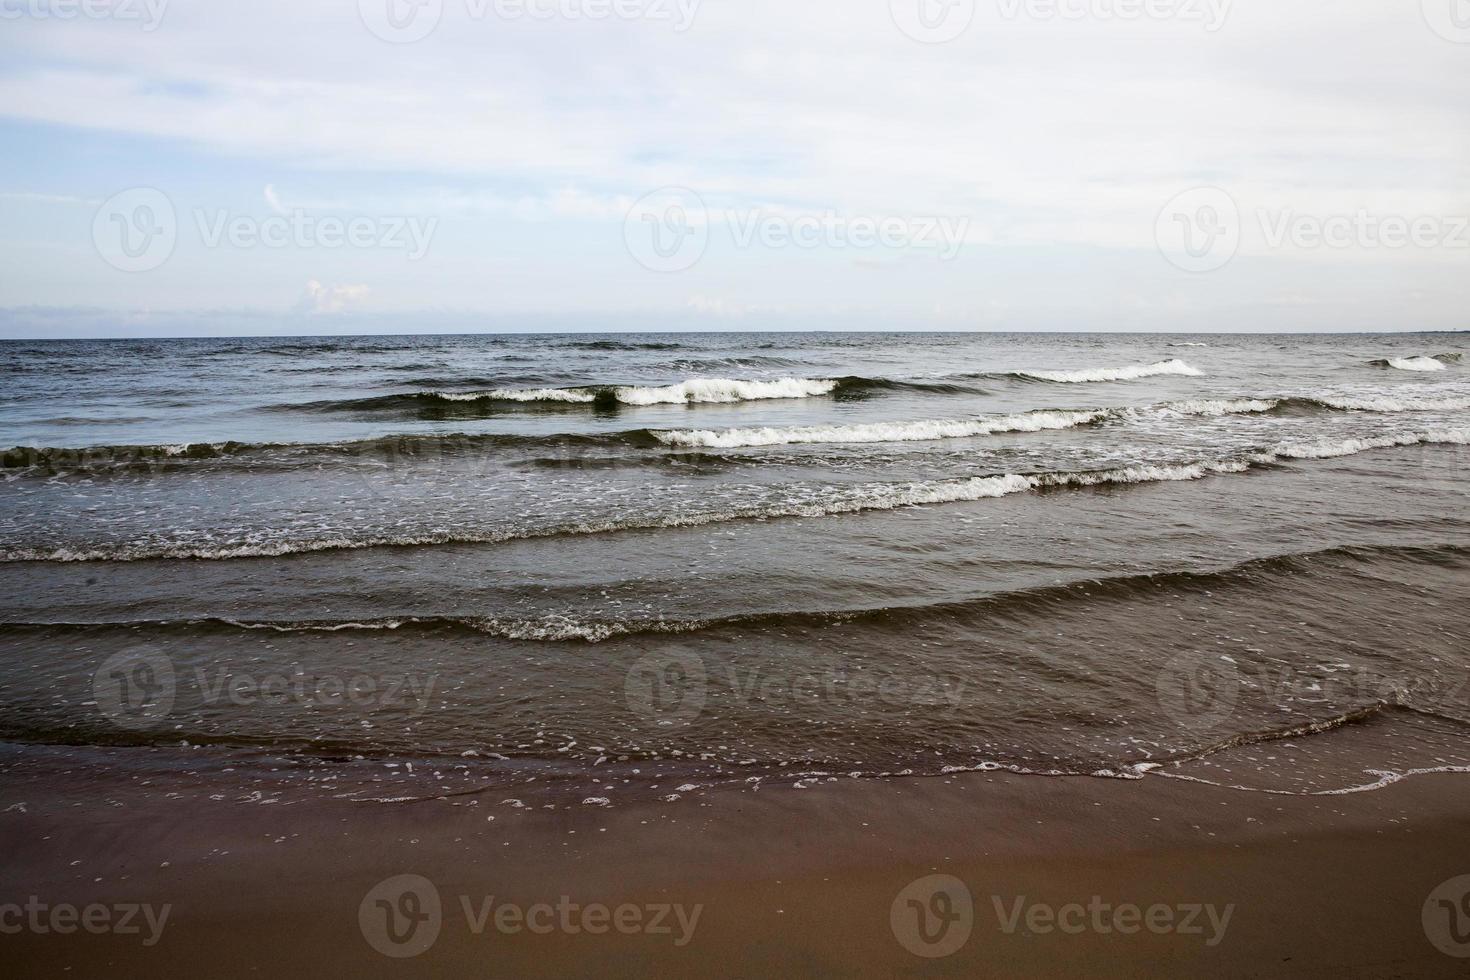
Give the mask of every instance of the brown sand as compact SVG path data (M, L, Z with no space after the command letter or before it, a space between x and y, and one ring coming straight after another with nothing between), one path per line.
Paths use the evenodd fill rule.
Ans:
M141 935L0 934L6 976L471 976L1284 976L1465 977L1470 961L1441 953L1426 937L1420 911L1436 885L1470 871L1470 777L1422 775L1372 793L1313 797L1254 794L1153 776L1141 781L976 774L943 778L829 782L802 791L786 786L686 794L679 801L519 810L493 795L394 805L329 800L274 806L167 798L167 787L141 789L122 776L111 786L58 773L8 777L0 787L0 902L171 904L158 944L144 948ZM702 906L687 943L671 912L669 934L508 933L470 930L459 897L476 909L490 894L500 903L682 904L687 915ZM1011 911L1021 895L1030 904L1175 905L1180 922L1192 905L1235 906L1222 935L1201 914L1199 934L1035 931L1003 929L995 904ZM432 948L412 959L388 959L368 945L357 916L364 897L382 878L409 873L428 877L443 900L443 922ZM959 877L974 897L973 931L964 947L944 959L921 958L903 948L890 923L890 908L905 885L936 872Z

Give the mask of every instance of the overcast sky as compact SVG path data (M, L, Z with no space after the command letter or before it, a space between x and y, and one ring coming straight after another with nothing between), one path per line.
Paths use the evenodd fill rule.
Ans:
M1470 328L1470 1L1454 0L233 0L0 0L0 337L493 329L736 329L1415 330Z

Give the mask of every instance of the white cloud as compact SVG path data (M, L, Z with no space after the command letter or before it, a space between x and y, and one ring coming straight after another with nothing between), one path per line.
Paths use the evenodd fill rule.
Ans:
M336 314L354 310L370 292L368 285L325 285L316 280L309 280L295 308L296 312L319 314Z

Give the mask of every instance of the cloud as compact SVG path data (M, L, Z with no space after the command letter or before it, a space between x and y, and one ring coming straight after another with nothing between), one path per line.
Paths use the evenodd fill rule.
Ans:
M366 285L357 284L325 285L316 280L309 280L295 308L296 312L315 314L339 314L355 309L370 292L370 288Z
M275 213L283 215L288 213L288 209L282 204L276 191L273 184L267 184L264 189L263 195L268 205Z

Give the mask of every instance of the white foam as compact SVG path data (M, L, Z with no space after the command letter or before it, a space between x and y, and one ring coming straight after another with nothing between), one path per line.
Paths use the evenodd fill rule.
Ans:
M1446 369L1446 364L1434 358L1425 356L1415 356L1406 358L1390 358L1387 363L1390 367L1402 370L1419 371L1441 371Z
M1087 383L1132 380L1154 376L1167 375L1200 376L1204 373L1178 358L1146 365L1133 365L1115 368L1097 368L1066 371L1017 371L1018 376L1059 383Z
M685 403L726 403L756 400L804 398L829 394L838 386L835 380L786 378L772 381L751 381L724 379L694 379L675 385L663 387L626 387L614 389L619 402L631 405L678 404Z
M342 538L228 545L205 548L177 545L106 548L82 552L65 549L8 549L0 552L0 561L139 560L153 558L191 558L214 559L273 556L314 551L460 543L492 543L567 534L597 534L628 530L703 526L737 520L824 516L1001 497L1040 488L1196 480L1213 475L1245 472L1254 466L1289 459L1321 459L1350 455L1368 450L1424 444L1470 444L1470 427L1439 429L1378 438L1309 443L1285 443L1243 459L1227 459L1176 464L1145 464L1097 471L1001 475L898 485L859 487L842 495L828 495L818 502L750 506L728 510L627 521L609 520L525 530L510 529L465 535L442 532L418 536L394 536L353 540Z
M1330 441L1281 443L1265 456L1283 459L1326 459L1353 455L1369 450L1425 444L1470 444L1470 428L1457 428L1379 437Z
M1470 408L1470 396L1433 398L1402 394L1392 396L1382 395L1350 396L1327 396L1315 398L1319 403L1335 409L1381 412L1442 411L1455 411Z
M436 397L452 401L498 400L528 402L546 401L551 402L582 403L592 403L595 399L595 395L584 390L544 388L542 389L499 389L486 392L453 393L449 392L435 392Z
M867 443L925 441L981 436L999 433L1056 430L1094 423L1110 416L1107 410L1089 411L1043 411L968 420L924 420L846 425L748 428L721 430L677 430L653 433L665 445L682 447L733 448L816 443Z
M786 378L769 381L753 381L729 379L693 379L673 385L658 387L630 386L606 388L619 403L635 406L645 406L662 404L729 403L756 400L802 398L830 394L837 386L837 380ZM483 392L433 392L434 397L452 401L470 401L489 400L533 402L592 403L596 401L598 388L542 388L538 389L499 389Z
M1203 416L1221 416L1233 414L1245 414L1269 412L1276 408L1280 402L1272 399L1225 399L1221 400L1189 400L1168 403L1161 407L1165 411L1179 414Z

